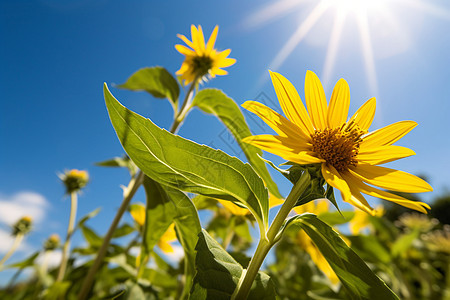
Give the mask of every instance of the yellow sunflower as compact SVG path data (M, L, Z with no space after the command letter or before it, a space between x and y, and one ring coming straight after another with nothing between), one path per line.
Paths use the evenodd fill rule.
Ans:
M414 128L418 124L412 121L401 121L369 133L368 130L374 117L376 104L375 98L370 99L358 109L354 115L347 120L350 101L350 93L348 84L344 79L340 79L335 86L328 105L321 82L313 72L308 70L305 81L305 89L306 109L293 85L284 76L270 71L271 78L282 109L287 118L258 102L248 100L242 106L257 115L269 125L279 135L262 135L246 137L244 141L299 165L313 164L321 164L321 173L328 184L340 191L343 200L371 214L375 213L362 194L364 194L391 201L406 207L426 213L430 208L426 203L409 200L378 188L400 192L416 193L432 191L432 187L425 181L411 174L378 165L416 154L411 149L392 145Z
M186 85L196 80L202 80L207 75L214 78L217 75L225 75L229 73L221 68L229 67L237 61L232 58L227 58L231 51L230 49L225 50L220 52L213 48L217 37L218 30L218 26L215 27L206 45L201 25L199 25L198 29L193 25L191 25L192 42L183 35L178 34L177 36L187 44L190 48L180 44L175 45L176 50L185 56L185 59L180 68L176 73L177 75L181 75L181 79L184 80L184 84Z

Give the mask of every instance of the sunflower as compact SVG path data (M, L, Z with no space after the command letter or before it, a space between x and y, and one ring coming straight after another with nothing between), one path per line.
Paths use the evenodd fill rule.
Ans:
M178 34L177 36L187 44L190 48L180 44L175 45L176 50L185 56L185 59L180 68L176 73L177 75L181 75L181 79L184 80L184 84L186 85L196 80L203 80L207 74L208 75L213 78L217 75L225 75L229 73L225 70L221 69L232 65L237 61L232 58L227 58L231 51L230 49L225 50L220 52L213 48L217 37L218 30L218 26L215 27L206 45L201 25L199 25L198 29L193 25L191 25L192 42L183 35Z
M392 145L414 128L418 124L412 121L401 121L372 132L367 132L375 115L376 101L373 97L360 107L353 116L347 119L350 102L349 86L344 79L340 79L335 86L328 105L321 82L313 72L307 71L305 82L306 109L293 85L282 75L269 71L279 101L286 118L262 104L254 101L246 101L242 106L257 115L269 125L278 135L261 135L246 137L243 141L295 163L302 165L313 164L320 164L321 172L327 184L339 190L343 200L371 214L376 214L362 194L381 198L424 213L431 208L426 203L412 201L382 189L398 192L416 193L432 191L432 187L425 181L411 174L379 165L416 154L411 149Z

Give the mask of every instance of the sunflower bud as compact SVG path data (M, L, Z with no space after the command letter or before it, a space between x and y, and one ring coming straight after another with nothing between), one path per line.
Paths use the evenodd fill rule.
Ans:
M60 175L60 178L63 182L66 187L66 190L68 194L78 191L84 187L85 187L89 180L89 176L87 171L81 170L73 169L69 171L64 172L66 173L62 175Z
M29 216L24 216L15 223L12 228L13 229L12 232L13 236L17 236L18 234L22 234L24 235L28 233L31 230L32 226L32 218Z
M52 234L44 243L44 250L46 251L50 251L55 249L59 247L60 245L60 239L59 235L55 234Z

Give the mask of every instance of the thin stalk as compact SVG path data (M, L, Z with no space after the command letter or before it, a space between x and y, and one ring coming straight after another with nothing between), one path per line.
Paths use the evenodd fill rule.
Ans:
M192 107L192 102L194 89L198 81L197 77L191 84L185 96L182 106L179 111L175 118L170 130L170 132L175 134L177 131L180 125L183 121Z
M113 221L110 226L101 246L97 254L97 256L93 264L89 270L78 295L78 300L86 300L93 283L95 275L102 263L113 235L121 219L134 195L142 183L145 175L142 171L139 171L137 175L131 179L127 187L124 192L124 198L120 207ZM191 107L191 101L193 97L193 91L198 79L195 79L192 83L184 99L182 107L174 120L170 130L171 133L175 134L189 111Z
M24 237L25 236L21 233L18 233L15 238L13 244L9 250L5 255L0 262L0 267L6 262L17 249Z
M70 240L74 230L76 216L77 208L77 193L78 192L74 191L70 193L71 199L71 208L68 227L67 232L67 234L65 242L63 246L63 250L61 263L56 281L59 282L63 280L67 266L69 253L70 244Z
M265 258L269 251L278 240L277 236L287 217L290 212L303 192L305 191L309 184L309 176L305 173L300 178L293 188L280 209L270 227L267 233L267 238L261 237L254 255L249 264L248 268L242 276L234 293L233 294L232 299L237 300L243 300L247 299L250 289L257 274Z

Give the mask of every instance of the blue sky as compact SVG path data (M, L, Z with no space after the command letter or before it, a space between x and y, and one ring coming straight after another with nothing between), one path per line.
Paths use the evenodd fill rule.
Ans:
M332 3L343 3L340 8L331 3L318 8L317 1L229 1L223 4L212 1L83 1L42 0L38 1L0 1L0 138L2 142L0 164L0 227L3 233L12 217L23 212L35 214L39 220L23 251L38 249L47 236L55 232L63 236L67 226L70 204L56 173L72 168L87 169L91 176L91 182L80 197L78 216L82 216L100 206L103 210L90 224L102 234L106 231L122 199L119 185L128 183L128 173L124 170L95 167L93 163L124 154L109 120L102 95L102 83L121 83L140 67L160 65L175 73L184 58L173 47L178 41L177 32L190 36L190 24L202 25L208 37L216 23L220 28L216 48L221 49L232 48L231 56L238 62L228 69L230 75L216 78L203 86L221 88L239 104L251 99L264 100L270 106L278 110L275 94L269 80L268 69L282 73L296 86L302 98L304 77L307 70L314 70L323 81L328 98L335 82L342 77L349 83L351 92L351 114L370 97L377 97L377 111L372 130L400 120L414 120L420 125L397 144L416 150L417 155L389 165L412 173L426 175L435 190L423 198L428 200L449 190L448 177L450 140L448 136L450 103L450 5L449 1L402 0L366 1L368 17L363 17L354 9L343 8L353 0L336 0ZM236 148L218 120L194 110L179 131L180 135L221 149L242 159L242 154L233 152ZM167 101L157 100L144 93L135 93L111 88L112 93L127 107L151 119L159 126L169 128L173 111ZM256 134L262 132L261 123L245 112L251 127ZM284 195L289 191L289 184L276 173L275 177ZM280 158L267 154L267 158L281 164ZM141 191L135 200L145 201Z

